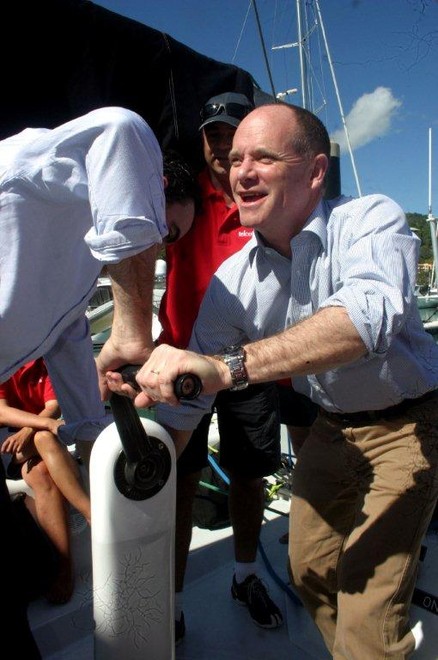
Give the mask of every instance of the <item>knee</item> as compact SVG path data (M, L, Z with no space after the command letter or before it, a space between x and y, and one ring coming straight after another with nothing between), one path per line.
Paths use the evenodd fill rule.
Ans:
M55 437L50 431L42 430L35 433L34 439L34 443L37 450L38 450L44 442L44 447L49 447L53 442L57 442Z
M24 481L34 490L43 489L48 490L52 488L54 484L46 465L42 460L33 462L31 458L27 463L22 474Z
M264 481L263 477L251 477L245 476L235 473L230 473L230 488L237 492L241 492L246 494L251 493L254 495L263 491L264 485Z

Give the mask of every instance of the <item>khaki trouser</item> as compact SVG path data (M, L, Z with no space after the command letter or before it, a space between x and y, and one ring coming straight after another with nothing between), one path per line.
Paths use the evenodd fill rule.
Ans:
M421 542L427 530L438 495L438 400L434 399L410 408L405 416L371 423L367 426L353 427L320 415L302 449L295 468L290 518L290 543L289 552L292 580L303 602L318 626L329 650L336 659L362 660L405 659L414 649L414 640L409 623L409 606L415 584Z

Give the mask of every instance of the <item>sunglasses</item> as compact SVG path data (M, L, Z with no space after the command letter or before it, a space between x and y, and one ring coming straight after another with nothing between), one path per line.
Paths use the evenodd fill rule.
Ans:
M231 103L220 103L206 104L200 112L202 122L203 122L210 118L223 114L225 114L239 120L243 119L248 114L251 112L252 108L238 103L229 102Z

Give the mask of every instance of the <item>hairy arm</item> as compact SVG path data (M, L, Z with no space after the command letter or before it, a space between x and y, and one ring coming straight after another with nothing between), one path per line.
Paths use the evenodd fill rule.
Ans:
M113 370L126 364L141 364L147 360L153 348L152 332L153 294L155 264L158 248L156 244L141 253L117 263L106 266L111 279L114 301L114 313L111 334L96 360L100 388L103 399L107 398L108 390L106 383L105 374L108 370Z
M354 361L365 355L367 349L344 307L329 307L320 310L311 317L271 337L246 344L246 360L245 364L250 383L260 383L300 375L317 374ZM182 351L166 345L161 345L154 350L150 358L139 372L136 379L143 392L137 395L135 402L137 406L149 406L159 401L174 405L178 403L173 390L173 383L180 374L193 373L201 378L204 394L214 394L220 390L232 387L232 381L228 367L216 356L204 356L188 351Z
M354 361L365 355L367 349L344 307L329 307L320 310L311 317L272 337L246 345L246 367L250 381L255 383L301 375L318 374Z

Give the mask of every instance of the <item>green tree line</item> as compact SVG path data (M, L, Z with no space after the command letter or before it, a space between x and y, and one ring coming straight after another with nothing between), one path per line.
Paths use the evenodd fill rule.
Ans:
M427 219L427 216L419 213L406 213L407 220L411 229L414 229L421 241L419 264L433 264L433 252L431 236L430 224ZM426 270L419 270L417 283L420 285L427 285L429 278L429 272Z

